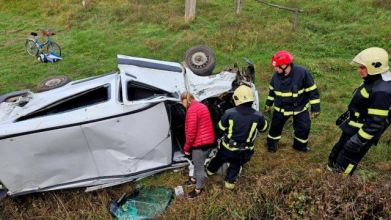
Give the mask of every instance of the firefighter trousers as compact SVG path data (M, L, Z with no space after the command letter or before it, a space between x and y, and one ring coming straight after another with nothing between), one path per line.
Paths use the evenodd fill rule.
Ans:
M293 147L298 150L304 149L307 145L309 135L311 126L310 116L308 111L305 111L293 116L294 140ZM267 139L267 143L269 147L273 147L274 148L276 144L281 138L282 131L284 126L286 122L291 116L284 116L284 114L275 110L273 113L271 124L268 135Z
M206 167L207 175L211 175L217 171L224 163L229 162L229 167L228 167L226 176L225 180L226 184L225 184L227 188L233 188L236 181L237 177L239 174L243 165L247 163L250 159L254 152L254 150L236 151L231 151L222 146L218 151L215 157L213 157Z
M328 166L335 171L339 172L343 172L347 175L352 175L356 169L357 165L362 159L371 147L375 142L375 140L371 140L366 143L363 147L361 147L359 152L354 152L347 150L344 148L346 144L350 139L354 135L350 135L346 133L342 133L342 134L338 142L334 146L329 156Z

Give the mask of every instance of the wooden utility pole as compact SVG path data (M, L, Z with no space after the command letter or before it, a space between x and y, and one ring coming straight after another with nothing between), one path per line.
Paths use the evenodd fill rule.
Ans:
M240 14L242 10L242 4L243 0L236 0L236 14Z
M299 8L297 7L296 6L295 11L294 26L293 30L296 31L298 19Z
M196 0L186 0L185 11L185 21L191 21L195 19L196 5Z

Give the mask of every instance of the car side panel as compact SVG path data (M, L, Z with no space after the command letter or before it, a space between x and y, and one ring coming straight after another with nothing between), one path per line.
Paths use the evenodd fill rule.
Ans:
M133 173L168 165L172 159L172 149L168 117L164 103L160 103L152 107L144 110L119 117L93 123L82 125L83 132L90 146L101 177L120 175L127 175ZM124 106L124 113L131 111L134 107L128 106Z
M54 185L97 177L99 176L95 163L90 150L79 125L61 129L42 132L0 140L0 155L2 155L0 162L0 179L9 190L9 194L20 193L24 191L37 190Z

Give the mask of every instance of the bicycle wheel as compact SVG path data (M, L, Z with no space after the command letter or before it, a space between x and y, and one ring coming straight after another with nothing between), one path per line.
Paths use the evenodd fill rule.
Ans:
M35 42L36 41L30 40L32 39L27 39L25 44L25 48L27 53L32 56L38 56L39 49L38 48Z
M54 42L50 42L47 46L47 54L50 54L52 52L60 56L61 58L61 50L60 46L56 43Z

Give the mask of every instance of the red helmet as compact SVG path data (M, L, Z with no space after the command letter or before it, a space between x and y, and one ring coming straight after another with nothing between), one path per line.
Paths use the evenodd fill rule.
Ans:
M287 51L278 51L272 58L271 62L271 66L275 67L284 64L288 65L289 64L293 61L293 56Z

